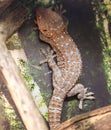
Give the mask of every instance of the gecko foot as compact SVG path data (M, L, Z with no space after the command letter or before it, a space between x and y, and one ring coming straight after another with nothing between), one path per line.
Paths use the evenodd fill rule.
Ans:
M93 95L95 94L92 92L88 92L86 87L85 89L84 87L84 91L82 93L78 94L78 99L80 99L79 105L79 109L82 109L84 99L85 100L94 100L95 98Z
M52 59L56 57L57 56L53 53L55 52L48 47L46 50L42 49L40 49L41 53L45 56L46 59L42 60L41 62L40 60L40 65L46 63L47 62L51 62L49 61L54 60Z
M61 3L60 5L56 5L55 7L55 11L59 14L62 15L67 12L64 8L63 10L63 5Z

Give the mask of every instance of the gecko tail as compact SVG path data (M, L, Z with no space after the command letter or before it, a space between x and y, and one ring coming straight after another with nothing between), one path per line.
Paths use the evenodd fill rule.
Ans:
M48 113L49 117L49 122L50 130L53 130L54 129L60 124L61 116L62 109L65 96L65 94L63 94L57 90L54 90L53 93L51 100L50 100Z

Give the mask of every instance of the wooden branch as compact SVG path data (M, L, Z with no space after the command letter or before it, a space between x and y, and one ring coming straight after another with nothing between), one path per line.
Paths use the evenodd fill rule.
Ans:
M0 70L3 76L4 76L4 80L11 95L20 114L25 125L27 129L28 130L48 130L47 126L46 126L45 122L36 106L30 93L28 90L26 85L22 77L21 76L19 71L14 61L6 47L5 43L6 39L10 36L22 25L25 20L24 17L28 14L26 10L20 5L19 1L17 1L14 3L8 8L7 9L0 18Z
M105 106L107 107L100 108L84 114L78 115L64 122L58 127L54 130L111 130L111 106Z
M4 78L5 80L10 93L15 103L20 114L25 125L27 129L28 130L48 130L44 121L42 117L36 107L34 103L30 93L27 88L27 87L22 78L15 63L12 58L6 47L4 42L0 39L0 69L4 76Z
M1 1L0 2L0 14L11 4L13 0L3 0Z
M0 34L2 34L2 39L3 37L5 42L14 32L18 30L19 27L20 29L20 27L24 22L25 20L26 22L26 18L28 15L28 11L23 7L19 1L13 1L11 5L0 15Z

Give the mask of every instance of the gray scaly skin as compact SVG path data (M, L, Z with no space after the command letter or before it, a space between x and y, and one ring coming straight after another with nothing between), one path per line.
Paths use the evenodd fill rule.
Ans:
M36 19L35 21L37 25L40 32L40 39L44 41L49 44L52 47L53 51L49 49L47 51L42 50L42 53L45 55L46 59L45 61L48 62L49 67L52 69L53 73L52 79L53 81L53 88L54 88L53 92L49 105L49 122L50 128L51 130L57 127L60 123L61 113L64 100L66 97L67 96L72 96L77 95L78 99L80 100L79 107L81 110L82 108L82 103L84 99L95 99L93 96L94 93L90 92L87 92L87 89L81 84L76 84L77 81L81 73L82 65L81 55L79 50L73 40L70 36L67 31L67 25L66 20L63 19L61 15L53 11L49 8L46 9L42 8L38 8L36 11ZM57 63L55 62L53 54L54 52L56 53Z

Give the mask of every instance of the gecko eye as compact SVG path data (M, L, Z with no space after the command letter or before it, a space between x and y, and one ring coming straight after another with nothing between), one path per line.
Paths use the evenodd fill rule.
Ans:
M38 19L41 19L41 16L39 14Z
M48 30L45 29L42 31L46 32Z

